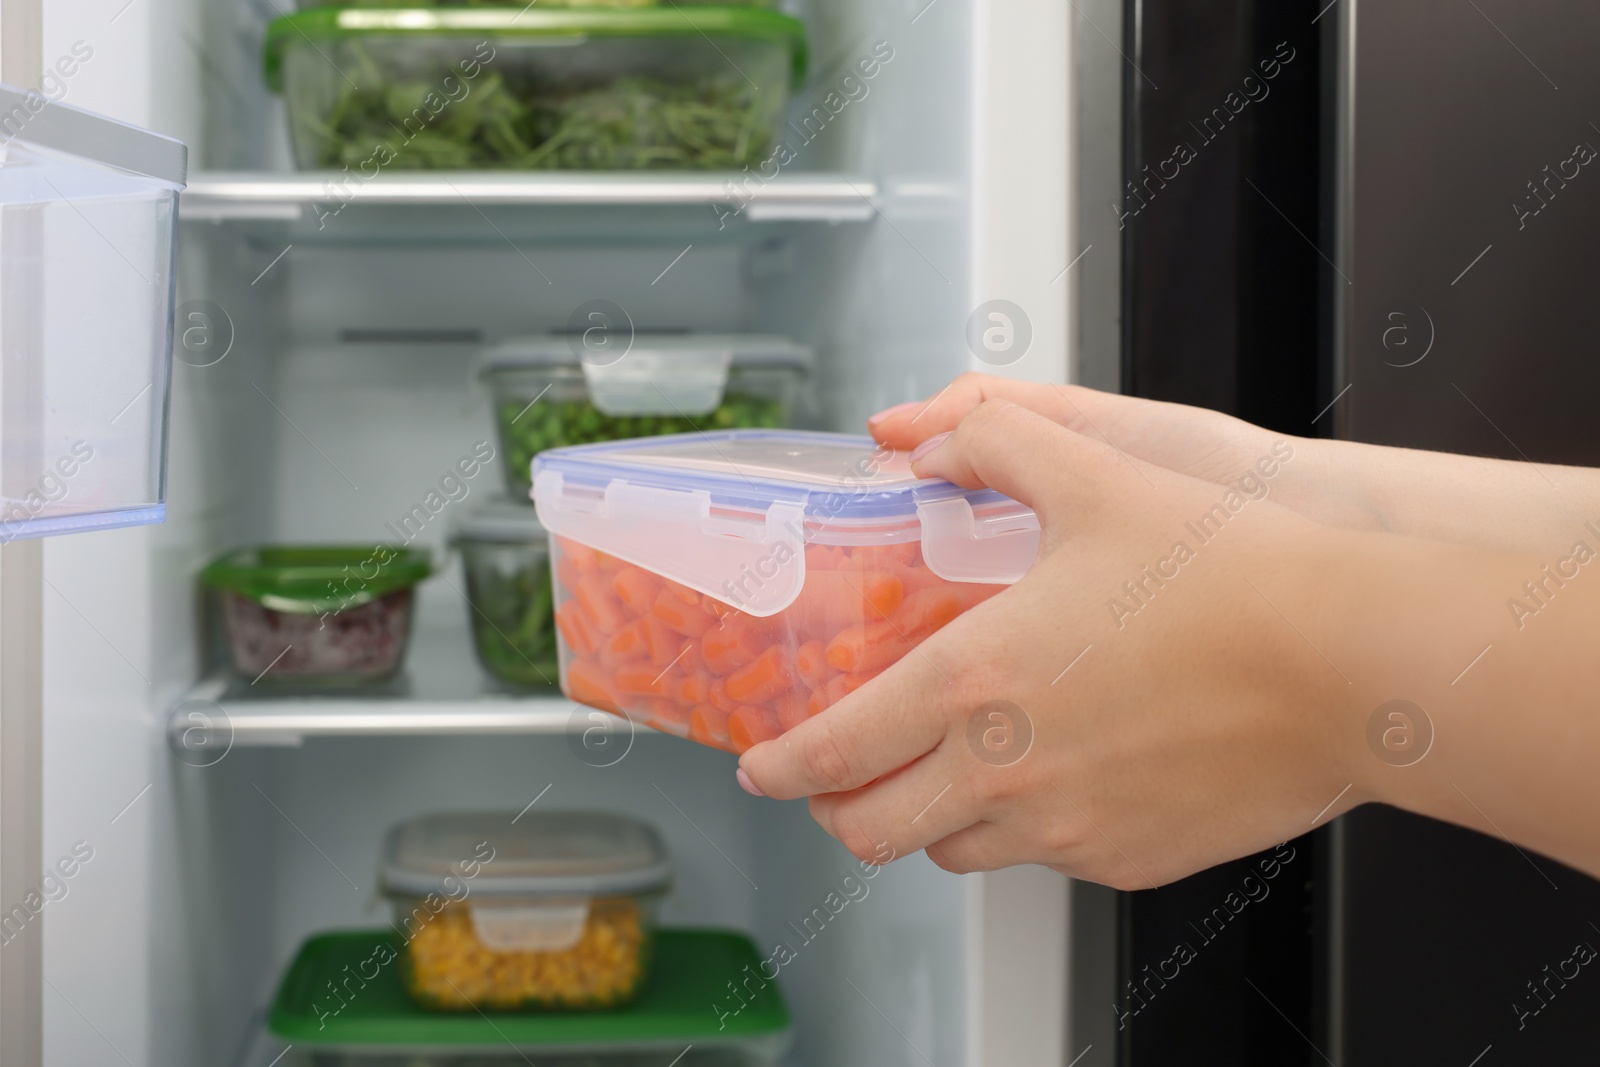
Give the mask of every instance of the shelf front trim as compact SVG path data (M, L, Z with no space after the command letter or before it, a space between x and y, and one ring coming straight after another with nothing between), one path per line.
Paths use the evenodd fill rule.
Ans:
M781 220L866 221L873 216L877 199L876 183L857 175L814 174L782 175L768 182L743 172L657 175L594 173L509 174L504 172L392 173L365 179L342 172L302 172L282 174L255 172L200 172L193 175L181 200L183 217L191 220L282 219L316 205L520 206L723 206L754 221Z
M368 736L461 736L535 734L563 734L583 730L591 724L578 705L562 697L495 698L450 700L389 699L357 696L286 696L282 699L228 700L225 695L226 678L208 678L191 689L169 715L167 734L171 749L185 762L234 747L297 746L308 738ZM635 725L637 732L649 732L650 727Z

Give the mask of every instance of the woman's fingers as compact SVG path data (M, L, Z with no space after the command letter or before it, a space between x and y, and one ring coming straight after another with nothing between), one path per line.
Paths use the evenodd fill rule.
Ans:
M742 755L738 765L763 793L779 800L855 790L913 761L935 748L946 736L946 719L930 711L931 690L940 682L936 668L916 649L869 683L775 739L754 746Z
M910 450L930 437L954 428L965 416L987 400L1003 400L1019 404L1063 426L1096 439L1113 432L1118 423L1135 415L1170 424L1194 415L1233 422L1216 413L1184 406L1109 393L1080 386L1037 383L968 372L955 379L944 390L924 400L900 404L869 417L868 430L879 442L901 450Z
M1115 403L1130 399L1078 387L1047 385L968 372L955 379L944 390L925 400L898 405L868 418L868 429L880 443L908 451L932 436L953 429L962 419L985 401L1004 400L1021 405L1063 425L1082 424Z
M1131 458L1106 445L1065 428L1023 406L1002 400L987 400L967 415L956 429L940 439L927 441L913 458L913 471L921 477L945 479L965 488L991 488L1034 509L1047 533L1057 524L1064 524L1058 535L1076 533L1105 503L1175 478L1172 473Z
M898 855L910 854L978 822L983 798L973 784L972 773L979 763L961 737L951 737L929 753L864 788L847 793L827 794L812 798L811 813L820 826L858 856L886 841ZM934 715L942 717L940 709L930 709ZM985 768L1001 774L1002 768Z

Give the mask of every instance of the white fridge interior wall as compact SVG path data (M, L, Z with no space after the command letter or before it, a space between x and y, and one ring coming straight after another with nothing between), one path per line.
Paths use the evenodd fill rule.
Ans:
M797 1020L797 1061L808 1065L1062 1063L1066 883L1035 869L955 879L918 856L890 866L813 941L794 932L856 863L810 823L803 807L748 798L736 788L727 756L667 738L643 737L623 764L602 771L575 760L563 737L319 740L298 749L235 749L213 767L187 766L167 749L166 716L205 667L197 570L221 548L263 539L377 541L478 440L494 441L487 403L470 376L470 345L347 342L347 330L476 330L485 340L552 328L587 298L614 299L642 325L785 333L817 348L819 368L806 418L829 429L856 429L872 409L930 393L968 367L1065 381L1072 245L1068 212L1069 23L1053 4L977 0L816 0L805 7L813 69L790 126L796 171L838 170L878 182L879 210L868 223L764 223L715 229L716 210L685 226L630 207L584 236L596 213L540 211L539 223L438 232L409 242L405 211L386 215L387 235L336 216L316 238L295 245L267 224L185 223L178 301L208 301L231 322L231 350L213 366L189 352L175 365L168 524L52 541L46 549L46 862L84 841L95 853L46 910L46 1063L232 1064L295 946L313 930L379 922L372 885L380 832L393 821L428 809L523 805L549 785L543 805L615 807L648 817L665 832L680 873L665 918L748 928L765 950L784 940L799 949L780 979ZM198 168L289 170L281 102L261 86L258 48L271 0L115 0L87 5L46 0L46 60L84 40L95 54L68 83L66 100L185 138ZM1002 298L1024 309L1033 338L1026 355L976 357L965 336L975 307ZM458 568L425 586L421 630L466 647ZM439 553L450 514L498 486L491 468L418 539ZM843 80L862 56L893 54L870 82Z

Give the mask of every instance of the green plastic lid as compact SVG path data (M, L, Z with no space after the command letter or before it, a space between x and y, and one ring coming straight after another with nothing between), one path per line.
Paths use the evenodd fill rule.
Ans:
M325 933L307 940L281 982L267 1019L273 1035L313 1051L461 1054L513 1049L528 1053L587 1050L593 1052L671 1048L756 1047L772 1059L782 1055L790 1039L790 1016L776 984L767 978L771 967L745 935L724 930L659 929L650 972L638 997L624 1006L607 1010L479 1013L429 1011L415 1005L404 992L400 973L403 939L392 930ZM360 988L342 1000L334 995L352 975L360 975ZM739 985L742 1000L730 992L730 982Z
M285 44L367 36L385 36L535 38L638 37L716 38L764 41L787 47L791 52L792 80L797 86L806 72L807 50L804 24L795 18L764 9L733 7L663 7L628 9L592 9L576 8L533 10L531 6L520 8L366 8L316 7L272 20L266 32L264 63L267 84L275 91L282 90L282 54Z
M361 606L389 593L416 585L433 571L427 551L374 545L259 546L235 550L217 558L201 572L201 579L208 587L241 595L273 610L292 613L317 614Z

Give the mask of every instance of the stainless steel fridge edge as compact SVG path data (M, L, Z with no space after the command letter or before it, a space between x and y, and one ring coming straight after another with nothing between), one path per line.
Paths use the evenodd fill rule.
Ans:
M1352 224L1353 219L1356 67L1356 30L1359 0L1348 0L1339 7L1335 29L1333 200L1334 258L1339 270L1348 275L1353 269ZM1345 1061L1344 943L1346 934L1345 851L1347 841L1344 822L1336 819L1328 828L1328 892L1326 945L1327 1045L1334 1063ZM1351 383L1347 348L1349 333L1348 288L1331 279L1327 290L1333 294L1331 392L1336 395ZM1333 423L1335 437L1346 438L1350 429L1350 405L1360 399L1346 396L1343 403L1335 403Z

